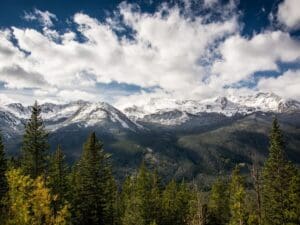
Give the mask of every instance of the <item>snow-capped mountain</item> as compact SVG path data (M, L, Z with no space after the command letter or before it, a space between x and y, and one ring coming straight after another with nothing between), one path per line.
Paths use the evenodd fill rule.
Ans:
M216 113L231 117L235 115L247 115L256 112L273 112L277 113L290 112L300 110L300 102L295 100L282 98L272 93L258 93L254 95L236 96L232 95L202 100L181 100L152 98L149 101L142 105L134 105L123 110L126 115L133 120L138 121L161 123L167 125L173 125L183 123L189 120L189 114L194 115L198 115L202 113Z
M254 95L238 96L232 95L224 96L203 100L180 100L164 98L153 98L141 105L133 105L121 111L107 103L101 102L74 101L67 104L60 104L46 103L41 105L42 111L42 116L48 129L52 131L65 127L73 125L80 127L105 126L106 129L125 129L135 131L144 128L139 124L144 122L169 126L174 126L186 123L192 120L198 122L209 114L218 114L227 117L231 117L237 115L242 116L250 114L254 112L265 112L286 113L300 110L300 102L290 99L284 99L272 93L258 93ZM31 112L31 108L18 103L13 103L9 104L4 104L0 105L0 123L14 130L19 130L30 116Z
M107 103L102 102L94 103L83 101L77 101L67 104L58 104L46 103L41 105L42 112L41 115L45 123L48 130L52 131L75 124L78 127L82 127L105 126L108 128L113 128L128 129L134 131L141 127L129 119L120 111ZM30 117L31 111L31 106L24 106L19 103L12 103L10 104L0 106L1 115L0 119L10 125L11 128L18 130L26 121Z
M249 153L254 153L262 158L267 154L268 142L267 138L274 114L278 113L278 119L288 137L290 141L289 150L293 158L300 162L298 146L300 121L300 103L294 100L281 98L271 93L259 93L248 96L224 96L203 100L152 99L142 105L134 105L121 111L108 103L100 102L75 101L67 104L60 104L46 103L41 105L43 119L47 130L50 131L49 142L52 151L59 145L61 145L69 161L78 160L82 151L82 145L91 132L96 132L97 136L104 144L104 149L111 154L115 164L121 173L126 173L139 165L142 159L155 164L164 172L167 168L169 173L178 173L187 176L199 170L217 173L219 169L230 168L239 163L249 162ZM22 143L22 138L24 131L24 126L31 113L31 107L16 103L0 104L0 127L1 133L4 137L5 146L10 155L19 155ZM182 165L187 165L187 169L182 170Z

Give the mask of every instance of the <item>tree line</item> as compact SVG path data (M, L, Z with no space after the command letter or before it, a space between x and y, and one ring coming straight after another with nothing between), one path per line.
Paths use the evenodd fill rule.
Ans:
M143 162L136 173L128 176L122 184L117 184L112 172L110 157L103 149L103 144L97 138L95 133L91 133L84 144L80 159L71 167L66 164L63 149L59 145L53 154L49 154L48 134L45 129L41 114L41 108L36 102L32 108L32 113L25 127L23 142L19 159L8 159L5 154L3 142L0 135L0 224L7 225L169 225L300 225L300 170L288 160L286 155L284 139L277 120L273 121L270 137L269 155L262 168L253 166L251 170L251 188L246 181L246 177L240 172L240 165L236 166L229 178L217 178L209 193L199 191L196 185L184 181L180 182L173 180L164 185L156 171L149 170Z

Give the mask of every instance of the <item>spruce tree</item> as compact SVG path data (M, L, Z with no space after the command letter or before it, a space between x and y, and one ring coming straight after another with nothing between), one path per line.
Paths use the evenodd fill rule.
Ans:
M227 224L229 219L229 196L228 183L223 180L219 178L218 178L214 184L213 184L210 195L208 207L209 211L209 220L211 225L218 225Z
M77 165L75 166L73 178L72 202L73 214L73 220L74 224L87 225L111 225L115 223L114 215L114 207L116 199L116 188L111 172L111 167L109 161L109 156L104 152L102 144L98 141L94 132L89 137L86 143L84 144L83 153Z
M47 168L47 160L48 148L49 148L47 139L48 135L44 127L43 121L41 117L41 108L36 101L32 108L32 113L30 118L25 127L25 132L23 137L22 156L22 166L25 173L29 175L33 178L35 178L45 173Z
M59 210L60 208L65 202L67 200L69 188L68 179L68 167L65 162L65 155L64 155L60 145L58 145L57 149L53 155L52 156L50 161L49 176L49 186L53 195L58 195L54 203L53 201L54 210L55 212Z
M191 199L191 194L189 189L183 181L181 184L176 184L176 183L173 179L166 187L162 195L162 225L184 225L188 223L188 219L190 210L189 206Z
M241 169L237 165L232 174L230 185L230 200L229 204L230 208L230 212L231 216L229 221L229 225L245 225L247 220L246 201L246 193L244 185L244 178L239 174Z
M282 132L281 131L276 117L273 122L270 136L270 140L269 155L264 166L263 171L263 198L264 220L264 224L269 225L284 225L288 224L290 225L295 224L295 225L300 223L299 218L299 210L297 213L297 207L293 207L293 199L299 199L299 188L293 188L293 183L296 182L297 184L297 170L287 159L285 151L285 145ZM298 221L294 218L298 217Z
M122 218L123 224L137 224L137 220L139 225L149 225L155 223L160 224L161 215L160 204L160 183L159 178L156 172L152 173L148 170L143 162L136 176L127 178L123 186L123 213Z
M121 224L124 225L145 225L145 220L143 216L143 212L141 206L141 200L137 194L136 193L136 176L132 176L127 177L124 183L122 188L121 215Z
M2 215L5 215L4 211L5 209L5 204L4 200L8 190L8 185L6 176L7 166L7 161L5 155L4 147L1 134L0 135L0 223L4 222L2 220L4 219Z
M161 183L160 178L157 171L154 171L154 172L151 177L151 188L149 204L149 208L151 224L161 224L161 219L162 215L161 210Z

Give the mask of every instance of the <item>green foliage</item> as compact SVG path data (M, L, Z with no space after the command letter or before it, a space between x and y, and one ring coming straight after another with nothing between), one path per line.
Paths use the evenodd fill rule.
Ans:
M123 188L122 196L123 206L121 220L123 225L136 224L136 225L141 224L149 225L154 223L158 224L161 218L160 211L161 207L160 196L161 196L159 179L156 173L152 173L147 170L143 163L138 172L137 176L133 177L128 177L124 183Z
M48 135L44 128L43 121L41 117L41 108L36 101L32 108L32 112L31 117L25 127L25 132L23 137L22 156L22 166L25 173L29 175L33 178L35 178L41 175L45 174L47 166L47 152L49 147L47 139Z
M188 223L189 210L189 204L192 198L192 195L189 189L185 183L183 181L181 184L177 184L173 179L166 187L162 194L162 224L167 225L184 225Z
M214 184L213 185L210 194L209 202L208 206L209 210L209 219L210 223L208 224L214 225L212 224L218 225L227 224L228 221L230 216L229 207L229 194L228 185L226 181L219 178L218 178Z
M188 222L188 225L205 225L212 224L209 222L209 218L208 207L203 198L202 193L198 192L199 191L194 190L194 195L195 195L191 201L190 202L190 210Z
M246 216L247 215L246 208L247 208L246 203L246 193L244 185L245 182L243 177L239 174L240 170L238 166L237 165L232 174L230 185L230 202L229 200L230 212L231 216L229 221L229 225L242 225L246 224L247 219Z
M5 210L5 202L4 202L6 194L8 190L8 185L6 176L7 164L7 160L5 154L4 147L1 134L0 135L0 223L1 225L1 221L4 220Z
M60 146L58 146L56 151L55 152L52 156L50 162L49 172L48 185L51 190L52 194L57 196L56 200L53 204L53 209L54 207L55 213L57 211L64 205L68 198L69 193L68 172L68 167L65 162L65 155L64 155Z
M131 177L128 177L125 181L123 185L122 198L121 219L121 224L124 225L144 225L145 221L142 215L143 213L141 207L141 199L137 196L135 195L136 191L135 182L135 178Z
M91 225L95 224L99 225L103 224L108 225L113 225L115 220L114 215L114 207L116 199L116 187L111 171L111 167L109 161L109 156L103 151L102 144L97 139L95 133L92 133L84 145L83 152L80 161L75 165L72 184L72 200L73 220L74 224L86 225Z
M276 119L274 120L270 138L269 156L262 171L262 180L258 169L252 171L253 184L254 190L246 190L246 182L244 177L240 175L240 170L238 166L234 169L229 184L223 179L217 179L208 196L198 191L196 186L192 188L184 182L178 183L173 179L163 187L157 172L151 172L143 162L136 174L128 176L122 186L116 184L112 171L109 155L104 152L102 143L97 140L95 133L91 134L84 145L82 155L79 161L74 165L71 174L65 162L65 157L60 146L51 157L48 165L48 148L47 137L40 114L41 110L37 103L34 104L30 120L26 126L20 162L13 159L7 163L4 152L4 147L0 135L0 224L9 225L65 225L69 224L78 225L237 225L300 225L300 171L288 161L285 153L283 137ZM261 222L261 211L263 211L263 222ZM262 208L260 203L262 197Z
M269 156L265 163L263 170L263 197L264 219L264 223L267 225L272 225L299 224L299 212L297 208L299 208L299 202L295 204L296 199L299 198L299 188L296 188L297 184L295 185L298 181L296 168L287 160L285 150L285 144L283 138L283 136L276 118L274 119L270 137Z

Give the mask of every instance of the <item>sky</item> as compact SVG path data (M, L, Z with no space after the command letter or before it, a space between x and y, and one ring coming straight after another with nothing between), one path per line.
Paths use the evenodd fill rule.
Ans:
M246 95L258 92L272 92L282 97L300 100L300 0L175 0L163 1L147 0L125 1L99 0L43 0L2 0L0 10L0 102L19 102L31 105L33 101L62 103L81 99L89 101L106 101L121 108L153 98L191 99L198 100L229 94Z

